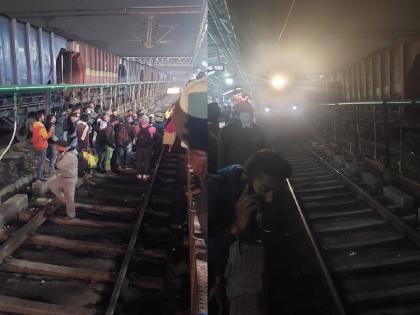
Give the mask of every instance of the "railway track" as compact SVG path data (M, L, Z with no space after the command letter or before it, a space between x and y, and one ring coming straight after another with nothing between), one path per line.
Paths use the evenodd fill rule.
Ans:
M186 211L186 202L182 182L186 165L184 154L167 154L160 155L151 183L142 183L137 180L134 172L127 171L116 176L95 174L84 182L76 191L76 219L67 221L60 215L65 210L52 202L45 204L48 200L31 200L29 208L20 213L18 218L1 231L0 263L0 314L54 315L115 314L147 314L173 314L189 307L188 271L181 272L182 266L188 266L188 252L184 240L185 232L175 222L181 223Z
M316 254L335 306L333 311L318 314L360 314L367 315L390 314L420 314L420 235L402 219L406 213L399 207L386 201L383 196L370 196L361 182L354 182L343 174L317 153L310 150L298 150L283 152L282 156L287 159L293 168L293 175L289 183L301 219L301 223L313 245L311 249Z

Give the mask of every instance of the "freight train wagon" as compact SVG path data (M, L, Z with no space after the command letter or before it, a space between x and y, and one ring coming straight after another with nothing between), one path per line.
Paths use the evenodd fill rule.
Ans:
M0 15L0 85L32 85L64 83L73 84L120 83L126 83L150 81L162 81L171 79L168 75L149 66L123 58L82 42L69 40L63 37L27 23L20 22L15 19ZM18 123L20 132L18 138L22 138L26 135L28 127L25 121L36 112L46 108L45 96L39 94L24 95L20 94L18 100ZM11 95L2 94L0 98L0 127L4 129L13 127L14 114ZM53 96L50 108L58 108L62 106L63 98ZM120 88L118 94L125 93L125 88Z

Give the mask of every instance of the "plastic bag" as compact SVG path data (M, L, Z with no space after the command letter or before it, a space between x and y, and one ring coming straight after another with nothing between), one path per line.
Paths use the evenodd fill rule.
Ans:
M90 169L96 168L98 163L98 156L96 156L93 152L89 151L83 151L83 157L87 162Z

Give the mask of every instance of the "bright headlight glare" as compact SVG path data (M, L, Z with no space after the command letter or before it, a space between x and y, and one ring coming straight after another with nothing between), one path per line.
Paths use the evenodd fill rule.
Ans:
M231 85L232 85L234 81L233 78L226 78L225 81L226 84Z
M282 89L287 85L288 81L286 77L282 75L277 75L272 77L271 82L272 87L278 90Z

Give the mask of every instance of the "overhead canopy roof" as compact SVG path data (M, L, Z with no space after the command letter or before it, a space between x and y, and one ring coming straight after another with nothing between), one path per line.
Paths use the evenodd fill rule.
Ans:
M242 70L240 61L241 57L234 30L230 17L226 1L222 0L219 1L209 0L208 29L208 65L211 67L223 66L224 71L209 71L209 92L211 96L218 96L237 85L242 86L246 80L246 76ZM232 79L233 84L226 84L225 79Z
M281 32L293 0L278 0L240 1L228 0L230 12L243 57L242 64L249 73L260 76L274 68L286 68L298 73L309 74L336 70L355 62L379 49L391 46L395 40L420 38L420 20L417 15L420 10L420 0L406 0L402 1L388 0L296 0L287 25L277 47L276 42Z
M200 54L200 34L206 11L206 0L76 0L68 1L46 0L15 0L13 1L0 1L0 12L23 21L39 26L74 40L80 40L118 55L125 57L189 57L191 62L188 66L192 69L192 59ZM176 64L172 64L172 70L176 70ZM185 63L181 70L185 71Z

